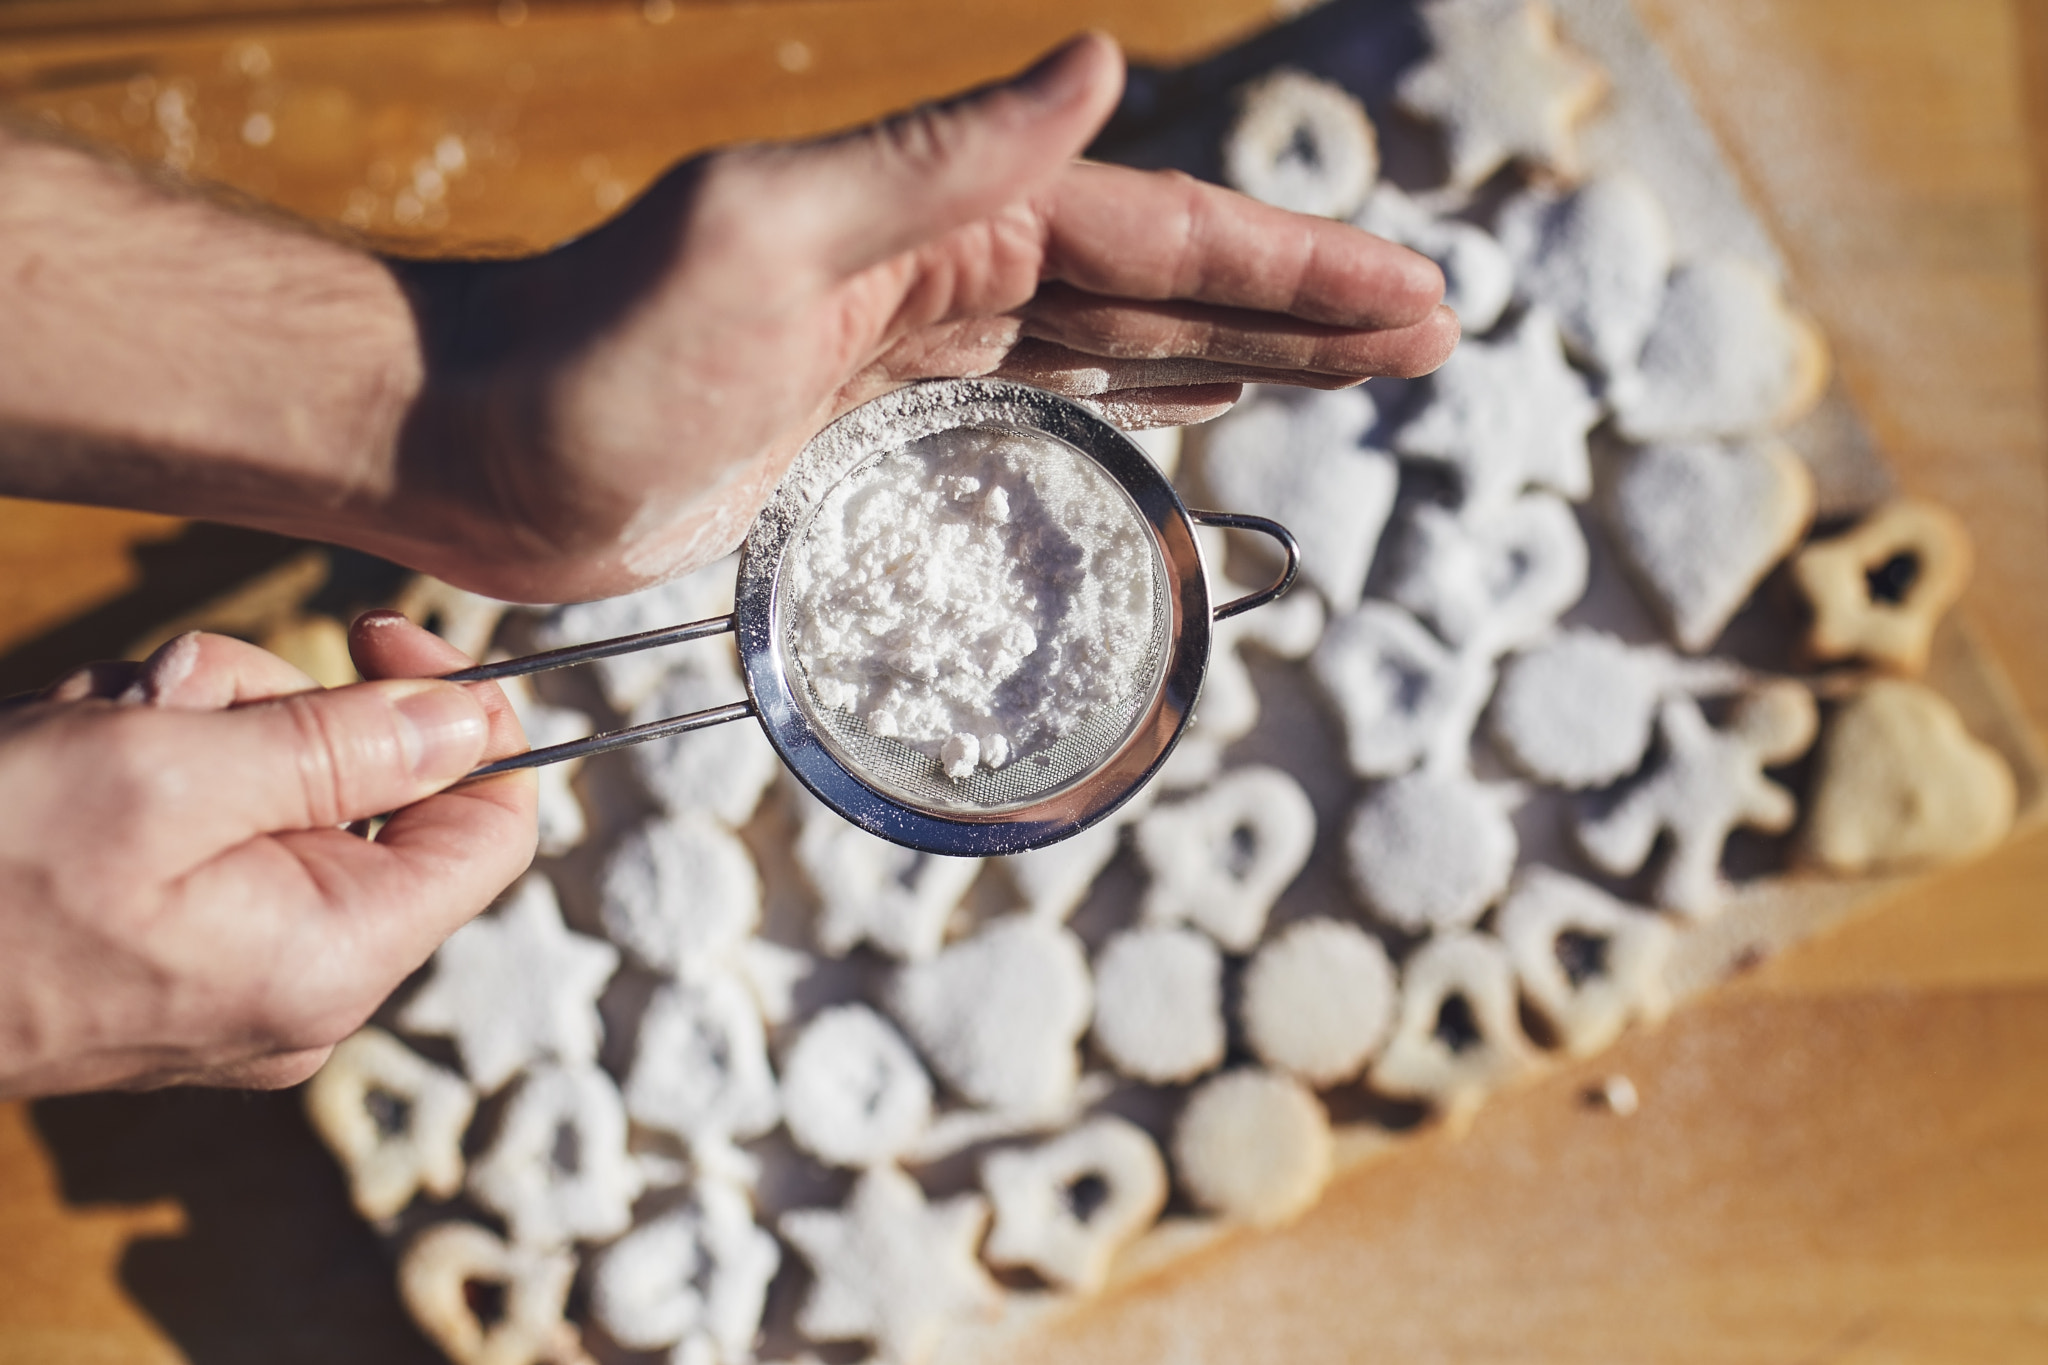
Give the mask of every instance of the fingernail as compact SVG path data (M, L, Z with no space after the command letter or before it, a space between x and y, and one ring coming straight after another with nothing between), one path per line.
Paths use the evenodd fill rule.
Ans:
M1061 107L1079 98L1087 86L1087 63L1077 60L1079 49L1096 41L1098 34L1085 34L1065 44L1030 68L1017 83L1020 90L1047 107Z
M488 734L488 720L481 706L458 685L428 680L414 685L395 698L395 709L401 721L399 729L411 772L422 779L444 780L462 776L476 765Z

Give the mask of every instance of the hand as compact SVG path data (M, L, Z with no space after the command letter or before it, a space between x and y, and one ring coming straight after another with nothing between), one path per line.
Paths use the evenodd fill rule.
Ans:
M497 687L416 680L469 662L445 643L389 613L361 620L350 637L358 667L375 681L325 692L277 657L232 639L191 633L167 644L144 664L96 664L57 683L39 699L0 711L0 1025L0 1096L180 1082L277 1086L302 1080L445 938L523 870L534 850L534 782L525 772L443 790L482 761L525 748L516 720ZM396 809L373 841L341 827Z
M1123 67L1112 42L1081 38L1012 83L836 140L724 151L678 167L610 226L527 262L425 266L410 273L429 342L425 385L403 440L396 497L358 543L495 597L556 601L618 593L705 562L733 547L797 450L827 422L863 400L915 378L998 374L1095 395L1129 426L1194 421L1225 410L1246 378L1338 388L1374 374L1420 374L1442 363L1459 334L1432 262L1346 225L1287 213L1175 173L1143 173L1074 160L1116 105Z

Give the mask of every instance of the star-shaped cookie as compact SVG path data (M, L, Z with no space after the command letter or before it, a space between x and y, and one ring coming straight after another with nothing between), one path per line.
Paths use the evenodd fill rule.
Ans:
M924 1365L949 1319L991 1312L1000 1304L1000 1291L981 1268L975 1254L991 1213L980 1195L965 1195L930 1205L915 1180L894 1166L877 1166L863 1174L842 1209L799 1209L784 1214L778 1224L781 1235L809 1262L815 1282L796 1320L799 1330L816 1341L868 1340L897 1365Z
M1399 78L1395 99L1403 109L1441 125L1452 179L1456 185L1477 185L1510 159L1569 174L1577 163L1572 128L1603 95L1607 80L1597 64L1559 42L1553 13L1537 0L1433 0L1419 11L1432 48L1430 56Z
M572 933L565 927L551 882L533 873L520 881L500 910L465 924L435 953L429 978L398 1015L399 1028L413 1033L451 1037L471 1080L484 1092L494 1091L523 1066L545 1058L571 1064L594 1063L603 1031L595 1002L619 964L619 950L603 941Z

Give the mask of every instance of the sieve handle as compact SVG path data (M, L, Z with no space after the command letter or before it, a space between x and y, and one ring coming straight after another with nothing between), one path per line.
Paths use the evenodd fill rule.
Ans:
M1267 536L1278 544L1285 556L1285 566L1278 578L1266 588L1244 595L1214 609L1212 619L1220 622L1269 603L1284 594L1294 582L1299 569L1300 551L1296 537L1281 524L1268 518L1252 515L1190 510L1189 515L1196 524L1253 532Z
M570 646L506 661L484 664L443 676L457 682L493 681L532 674L729 633L736 629L735 614L581 645ZM753 716L757 713L749 699L532 750L484 765L468 775L466 781L592 755Z

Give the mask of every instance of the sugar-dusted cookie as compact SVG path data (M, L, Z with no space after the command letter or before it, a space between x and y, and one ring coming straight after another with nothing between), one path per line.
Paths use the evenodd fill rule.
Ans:
M1860 657L1901 673L1918 674L1925 669L1935 627L1966 586L1972 569L1972 543L1960 517L1935 503L1902 498L1883 507L1846 534L1808 544L1792 560L1792 577L1811 609L1813 620L1805 643L1812 657L1823 661Z
M735 829L748 821L782 767L758 725L738 723L711 727L637 745L628 751L635 772L656 800L673 813L703 809ZM744 700L745 690L735 665L713 652L690 667L671 669L627 718L636 725Z
M522 1067L544 1059L574 1065L594 1062L603 1030L595 1002L618 967L619 951L609 943L570 932L564 925L552 885L543 874L527 874L496 911L473 920L456 931L434 955L426 982L398 1013L397 1025L406 1032L452 1038L467 1074L482 1092L494 1091Z
M1209 1079L1189 1096L1176 1123L1171 1144L1174 1172L1180 1185L1199 1207L1229 1219L1270 1227L1290 1221L1313 1205L1330 1177L1333 1146L1327 1114L1312 1092L1296 1079L1253 1068L1242 1068Z
M829 1007L810 1020L784 1055L781 1069L783 1118L796 1144L830 1166L865 1167L894 1160L907 1152L932 1121L932 1085L916 1055L893 1026L865 1004L853 1003Z
M898 959L916 960L931 956L943 944L947 922L981 869L981 860L925 854L887 842L856 827L788 783L800 822L794 858L821 902L815 928L818 946L827 954L841 957L862 941Z
M460 1189L464 1171L462 1139L474 1109L474 1094L462 1078L423 1059L390 1034L370 1026L341 1042L305 1089L308 1119L346 1173L354 1206L367 1221L379 1222L397 1215L419 1191L446 1200Z
M1209 497L1231 510L1273 517L1289 528L1301 546L1301 575L1339 611L1358 603L1399 482L1394 458L1362 444L1375 421L1375 405L1362 388L1327 391L1281 386L1259 386L1235 409L1219 419L1204 433L1202 475Z
M1653 913L1624 904L1598 888L1544 866L1525 867L1496 917L1495 929L1513 961L1524 994L1554 1031L1567 1053L1587 1057L1609 1046L1631 1020L1658 1021L1670 1006L1662 974L1676 937L1670 925Z
M1476 335L1489 331L1499 319L1514 294L1514 268L1503 246L1483 229L1469 222L1436 216L1390 183L1377 186L1352 221L1356 226L1410 248L1432 259L1441 269L1445 280L1444 304L1455 312L1466 335Z
M737 572L737 556L729 556L667 582L618 597L554 608L535 628L536 644L549 649L582 644L691 622L731 613ZM707 658L733 658L729 641L700 641L657 650L628 653L592 664L607 701L622 713L632 712L672 670L702 667Z
M631 1226L631 1203L642 1192L641 1174L627 1151L627 1117L615 1082L597 1067L540 1066L529 1071L512 1094L488 1148L472 1163L466 1188L479 1205L503 1218L515 1244L537 1246L607 1240Z
M934 958L898 969L888 988L888 1005L941 1077L958 1093L976 1105L1026 1114L1059 1110L1072 1095L1078 1076L1077 1044L1088 1026L1092 1008L1091 982L1081 941L1060 926L1023 914L993 919L972 936L952 944Z
M1695 653L1709 648L1765 575L1784 557L1810 525L1815 503L1813 480L1803 460L1782 442L1766 438L1729 444L1701 441L1646 446L1623 452L1602 501L1609 535L1630 573L1681 648Z
M1489 730L1496 747L1512 765L1538 781L1572 790L1604 786L1637 771L1651 744L1658 704L1667 695L1736 692L1751 677L1743 668L1716 659L1680 659L1664 649L1632 646L1607 633L1585 628L1564 630L1503 663L1489 712Z
M1240 1011L1247 1042L1264 1063L1322 1089L1354 1077L1383 1043L1392 1023L1397 990L1393 968L1381 943L1354 925L1326 917L1296 921L1262 945L1244 975Z
M1392 437L1395 451L1402 457L1446 466L1458 476L1467 503L1484 506L1502 504L1529 485L1541 486L1575 501L1587 497L1592 485L1586 435L1601 417L1586 380L1566 363L1556 324L1547 310L1533 306L1496 341L1465 341L1427 381L1425 400Z
M1400 606L1373 599L1352 612L1332 619L1310 660L1310 672L1342 722L1350 768L1361 777L1390 777L1418 766L1455 767L1464 761L1472 733L1494 682L1493 664L1478 651L1453 652Z
M1387 595L1416 614L1453 646L1493 656L1521 646L1546 631L1585 594L1589 565L1587 545L1571 507L1548 493L1526 493L1507 503L1454 510L1427 503L1414 507L1398 540Z
M1293 68L1281 68L1263 75L1234 92L1239 112L1222 145L1222 169L1227 184L1251 197L1295 212L1347 219L1361 204L1378 174L1377 136L1362 104L1340 86Z
M1725 729L1714 729L1691 698L1667 698L1658 711L1659 752L1650 769L1619 792L1607 810L1582 814L1574 827L1578 845L1595 866L1614 876L1631 875L1643 866L1663 835L1669 847L1656 879L1654 898L1659 905L1698 917L1718 912L1726 892L1719 871L1724 844L1732 831L1742 826L1775 833L1789 829L1798 811L1793 794L1764 775L1765 768L1796 760L1813 744L1818 722L1814 698L1801 683L1780 680L1760 687L1737 702Z
M1644 442L1744 436L1781 428L1809 412L1825 390L1829 369L1827 347L1816 325L1785 302L1774 279L1749 262L1725 258L1709 258L1680 265L1671 272L1656 317L1633 369L1615 373L1608 389L1618 430L1628 439Z
M1908 870L1972 857L1995 846L2011 826L2017 802L2013 773L1997 752L1970 735L1952 705L1926 686L1901 680L1875 679L1830 717L1819 753L1815 785L1802 841L1804 857L1834 872L1851 875Z
M398 1280L401 1297L416 1325L457 1365L590 1365L575 1328L563 1315L576 1267L576 1257L566 1249L540 1249L510 1245L478 1224L456 1221L435 1224L415 1236L400 1260ZM498 1288L502 1307L487 1324L471 1297L472 1285Z
M1509 813L1514 798L1508 791L1488 788L1462 772L1424 770L1375 785L1355 808L1346 834L1345 849L1350 882L1364 905L1389 924L1411 931L1465 927L1474 923L1506 888L1520 847Z
M698 1144L754 1138L771 1129L780 1117L777 1084L768 1060L761 1018L746 987L731 975L712 973L689 981L668 983L655 992L642 1018L634 1057L623 1088L628 1112L634 1120Z
M1297 660L1306 656L1320 639L1326 619L1323 602L1313 593L1292 593L1259 609L1212 624L1210 664L1195 715L1154 782L1159 791L1185 790L1210 783L1222 769L1224 750L1253 730L1259 718L1259 698L1243 653L1248 647L1280 659ZM1199 532L1213 602L1226 602L1252 589L1234 582L1222 571L1228 545L1221 531L1208 527Z
M1432 49L1424 61L1401 75L1394 95L1403 110L1441 125L1452 183L1475 186L1511 159L1570 176L1577 170L1574 126L1594 107L1607 87L1599 65L1559 41L1553 11L1539 0L1431 0L1419 10Z
M1204 793L1151 809L1134 826L1134 845L1151 878L1139 912L1151 924L1194 923L1231 951L1246 951L1257 941L1273 903L1304 867L1315 840L1315 814L1308 797L1294 778L1279 768L1253 766L1232 770Z
M752 857L740 839L707 813L697 811L643 822L624 837L607 858L599 877L600 917L605 933L644 967L674 975L717 966L731 960L760 921L763 888Z
M1499 240L1512 261L1518 293L1555 316L1566 349L1604 374L1632 371L1662 307L1673 255L1670 227L1662 208L1646 185L1632 175L1606 174L1569 189L1545 184L1526 189L1503 206L1498 221Z
M1392 1036L1368 1073L1368 1083L1381 1094L1430 1102L1454 1126L1464 1125L1489 1091L1530 1063L1533 1054L1518 1024L1514 970L1506 948L1490 935L1457 931L1438 934L1420 946L1403 966L1400 1007Z
M1227 1042L1222 1003L1222 957L1213 940L1194 930L1175 926L1126 929L1110 938L1095 956L1094 1044L1120 1073L1142 1082L1163 1084L1187 1081L1221 1064Z
M701 1180L692 1189L690 1202L641 1225L598 1255L589 1278L591 1315L614 1341L631 1351L655 1350L690 1341L700 1341L715 1361L749 1361L762 1321L768 1286L780 1266L781 1254L775 1238L756 1224L744 1192L723 1181Z
M999 860L1030 914L1057 923L1064 923L1088 896L1097 874L1114 858L1121 842L1124 822L1112 816L1056 843L1022 853L1005 856Z
M989 1220L989 1207L981 1195L962 1195L931 1205L916 1181L899 1169L884 1164L862 1174L843 1209L809 1208L783 1213L777 1228L811 1267L813 1283L795 1321L799 1331L816 1341L867 1340L887 1359L900 1365L925 1365L948 1322L993 1314L1000 1308L1002 1293L981 1268L975 1254Z
M587 817L572 782L582 765L582 759L569 759L535 768L538 791L538 853L543 856L560 856L581 843L587 832ZM530 748L538 749L585 738L594 732L594 723L589 715L574 708L553 706L537 698L527 678L509 678L499 684L518 719Z
M1112 1116L1099 1116L1037 1147L998 1149L981 1162L981 1180L995 1214L983 1255L994 1265L1027 1267L1061 1288L1090 1292L1102 1287L1115 1253L1150 1227L1163 1208L1169 1189L1165 1163L1151 1137L1134 1124Z

